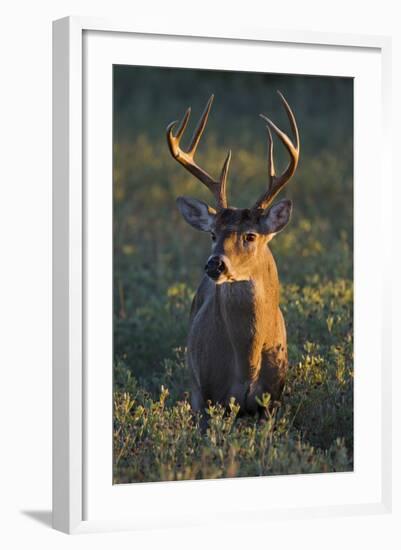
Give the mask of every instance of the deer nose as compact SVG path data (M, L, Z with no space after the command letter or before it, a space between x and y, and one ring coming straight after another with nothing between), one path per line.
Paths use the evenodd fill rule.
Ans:
M226 271L227 267L221 256L211 256L205 266L205 270L208 276L212 278L217 279L220 275Z

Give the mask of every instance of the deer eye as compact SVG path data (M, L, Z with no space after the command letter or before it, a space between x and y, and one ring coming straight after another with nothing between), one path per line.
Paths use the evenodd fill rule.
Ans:
M214 232L211 232L211 237L212 241L215 241L216 240L216 236Z
M253 233L246 233L244 237L245 241L250 242L252 242L256 240L257 235Z

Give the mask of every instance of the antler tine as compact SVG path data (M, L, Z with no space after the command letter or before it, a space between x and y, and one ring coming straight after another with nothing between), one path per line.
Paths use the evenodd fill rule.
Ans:
M188 153L193 157L196 151L198 145L203 133L207 123L208 118L214 98L214 95L212 94L208 101L202 114L197 127L194 131L191 141L191 144L189 145L189 149Z
M221 204L223 208L227 208L226 191L227 179L228 171L231 159L231 149L228 153L226 158L224 162L220 177L220 191L219 204Z
M268 118L264 115L259 115L267 122L268 138L269 177L269 185L268 189L257 201L254 206L255 209L266 209L273 201L276 196L287 183L294 174L298 165L300 148L299 134L295 117L288 103L279 90L278 93L285 109L295 138L295 145L285 133L281 130ZM276 176L273 155L273 141L272 130L285 146L290 155L290 161L286 169L280 176Z
M190 116L191 112L191 108L189 107L186 112L180 125L179 129L177 130L176 139L179 144L179 142L187 126Z
M231 155L230 151L224 163L219 181L214 179L194 161L194 155L207 123L214 96L212 95L209 99L191 140L188 151L183 151L180 147L180 141L185 131L191 112L190 108L187 110L175 136L173 135L173 131L178 121L171 122L167 128L167 139L169 148L171 153L174 158L192 174L200 180L214 195L219 209L227 207L226 191L227 175Z
M285 109L290 122L291 128L293 133L295 137L295 147L298 151L299 153L299 135L298 128L296 122L295 117L287 101L283 95L278 89L277 92L280 97Z
M269 168L269 172L270 182L275 175L275 169L273 151L273 139L271 131L269 126L266 126L268 133L268 156Z

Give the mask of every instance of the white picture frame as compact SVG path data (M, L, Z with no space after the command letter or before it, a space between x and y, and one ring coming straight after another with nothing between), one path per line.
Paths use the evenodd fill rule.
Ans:
M361 196L356 212L360 228L369 232L368 215L374 210L381 221L370 238L379 240L388 227L383 208L391 193L390 163L388 158L390 111L389 99L391 41L386 37L360 36L269 30L237 30L226 27L221 30L178 29L169 24L164 28L142 28L138 25L71 16L54 22L53 43L53 409L53 524L55 528L68 533L163 526L200 524L206 521L265 521L267 510L270 518L373 513L385 513L391 510L391 362L387 316L390 300L388 280L389 251L385 247L381 253L381 268L369 274L366 251L356 249L356 288L361 296L373 288L378 291L374 307L377 317L375 326L361 323L361 341L373 341L373 329L381 335L371 356L364 356L363 346L359 346L359 356L366 363L377 360L378 370L358 391L356 404L362 411L358 417L363 422L364 395L378 389L379 396L372 409L376 419L373 428L375 447L371 464L362 460L369 447L362 436L356 448L361 460L359 471L334 479L332 474L309 476L289 476L273 478L142 484L122 487L112 493L104 486L112 480L105 473L109 465L106 445L111 421L111 372L96 380L90 374L92 330L91 297L100 295L111 318L111 289L109 298L102 292L110 282L107 274L96 286L87 274L105 260L102 250L92 253L94 231L107 250L111 242L107 223L102 224L98 212L106 212L111 200L106 181L111 185L110 154L107 150L111 143L111 112L98 122L97 132L101 137L92 150L91 123L110 98L108 88L99 94L98 102L88 102L85 87L90 79L107 78L107 65L116 61L132 63L130 40L144 40L153 47L134 49L137 64L163 64L161 42L174 50L176 43L201 46L205 67L211 67L210 52L216 52L213 68L220 68L218 50L225 55L224 68L237 68L239 56L228 53L230 49L248 47L285 49L296 48L304 52L315 52L302 74L331 74L329 58L342 57L344 75L353 76L353 63L361 63L360 83L368 72L375 74L371 102L372 118L360 132L361 144L355 143L357 181L363 177L368 191L375 175L382 184L377 186L381 201L361 194L361 185L355 188L356 197ZM255 491L257 483L270 483L269 490L284 495L282 501L266 509L258 500L245 510L235 506L235 495L240 491ZM217 498L222 490L228 507L220 515L218 509L212 510L208 519L198 516L195 504L187 506L194 493L200 505L206 500ZM84 181L94 177L93 160L95 153L107 163L99 165L99 188L96 200ZM375 136L376 166L369 165L373 145L361 140L371 124ZM127 509L133 491L140 495L141 507L122 515L119 510ZM96 403L100 411L101 427L93 430L90 409ZM290 484L296 487L295 494L308 488L304 497L291 494L292 505L285 505L285 496L291 493ZM95 327L107 339L110 320ZM197 66L195 57L179 66ZM168 504L168 511L162 516L157 501L162 506ZM362 470L363 476L351 487L354 473L356 479ZM367 317L361 300L360 319ZM324 49L325 57L319 59L319 49ZM319 503L319 493L329 495ZM97 453L98 461L87 460ZM353 56L354 60L347 67L347 59ZM370 470L371 476L370 486L366 484ZM88 516L88 508L97 511Z

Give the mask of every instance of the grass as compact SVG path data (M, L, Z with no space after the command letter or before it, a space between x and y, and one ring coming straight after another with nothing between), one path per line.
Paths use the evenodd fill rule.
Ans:
M269 104L278 77L259 75L235 75L194 71L170 71L167 94L163 69L116 68L115 72L114 209L114 474L114 483L348 471L353 469L353 343L352 178L352 82L346 79L281 77L279 84L296 110L302 140L301 161L296 175L284 194L294 201L294 213L291 223L271 244L281 279L281 304L287 327L289 359L288 377L281 402L262 424L251 418L237 418L238 406L233 402L227 415L216 403L209 406L209 428L202 434L189 405L189 375L184 361L189 310L209 248L209 238L186 226L175 208L175 197L182 194L211 200L202 187L170 158L163 134L165 126L190 104L197 106L212 84L217 100L197 158L213 174L218 174L228 146L233 144L232 176L229 180L229 195L234 206L250 206L266 183L266 135L253 113L261 98L268 98L267 113L284 128L288 128L277 101ZM283 151L277 147L279 169L284 163ZM267 409L269 396L265 394L263 402ZM157 107L153 110L150 95Z

